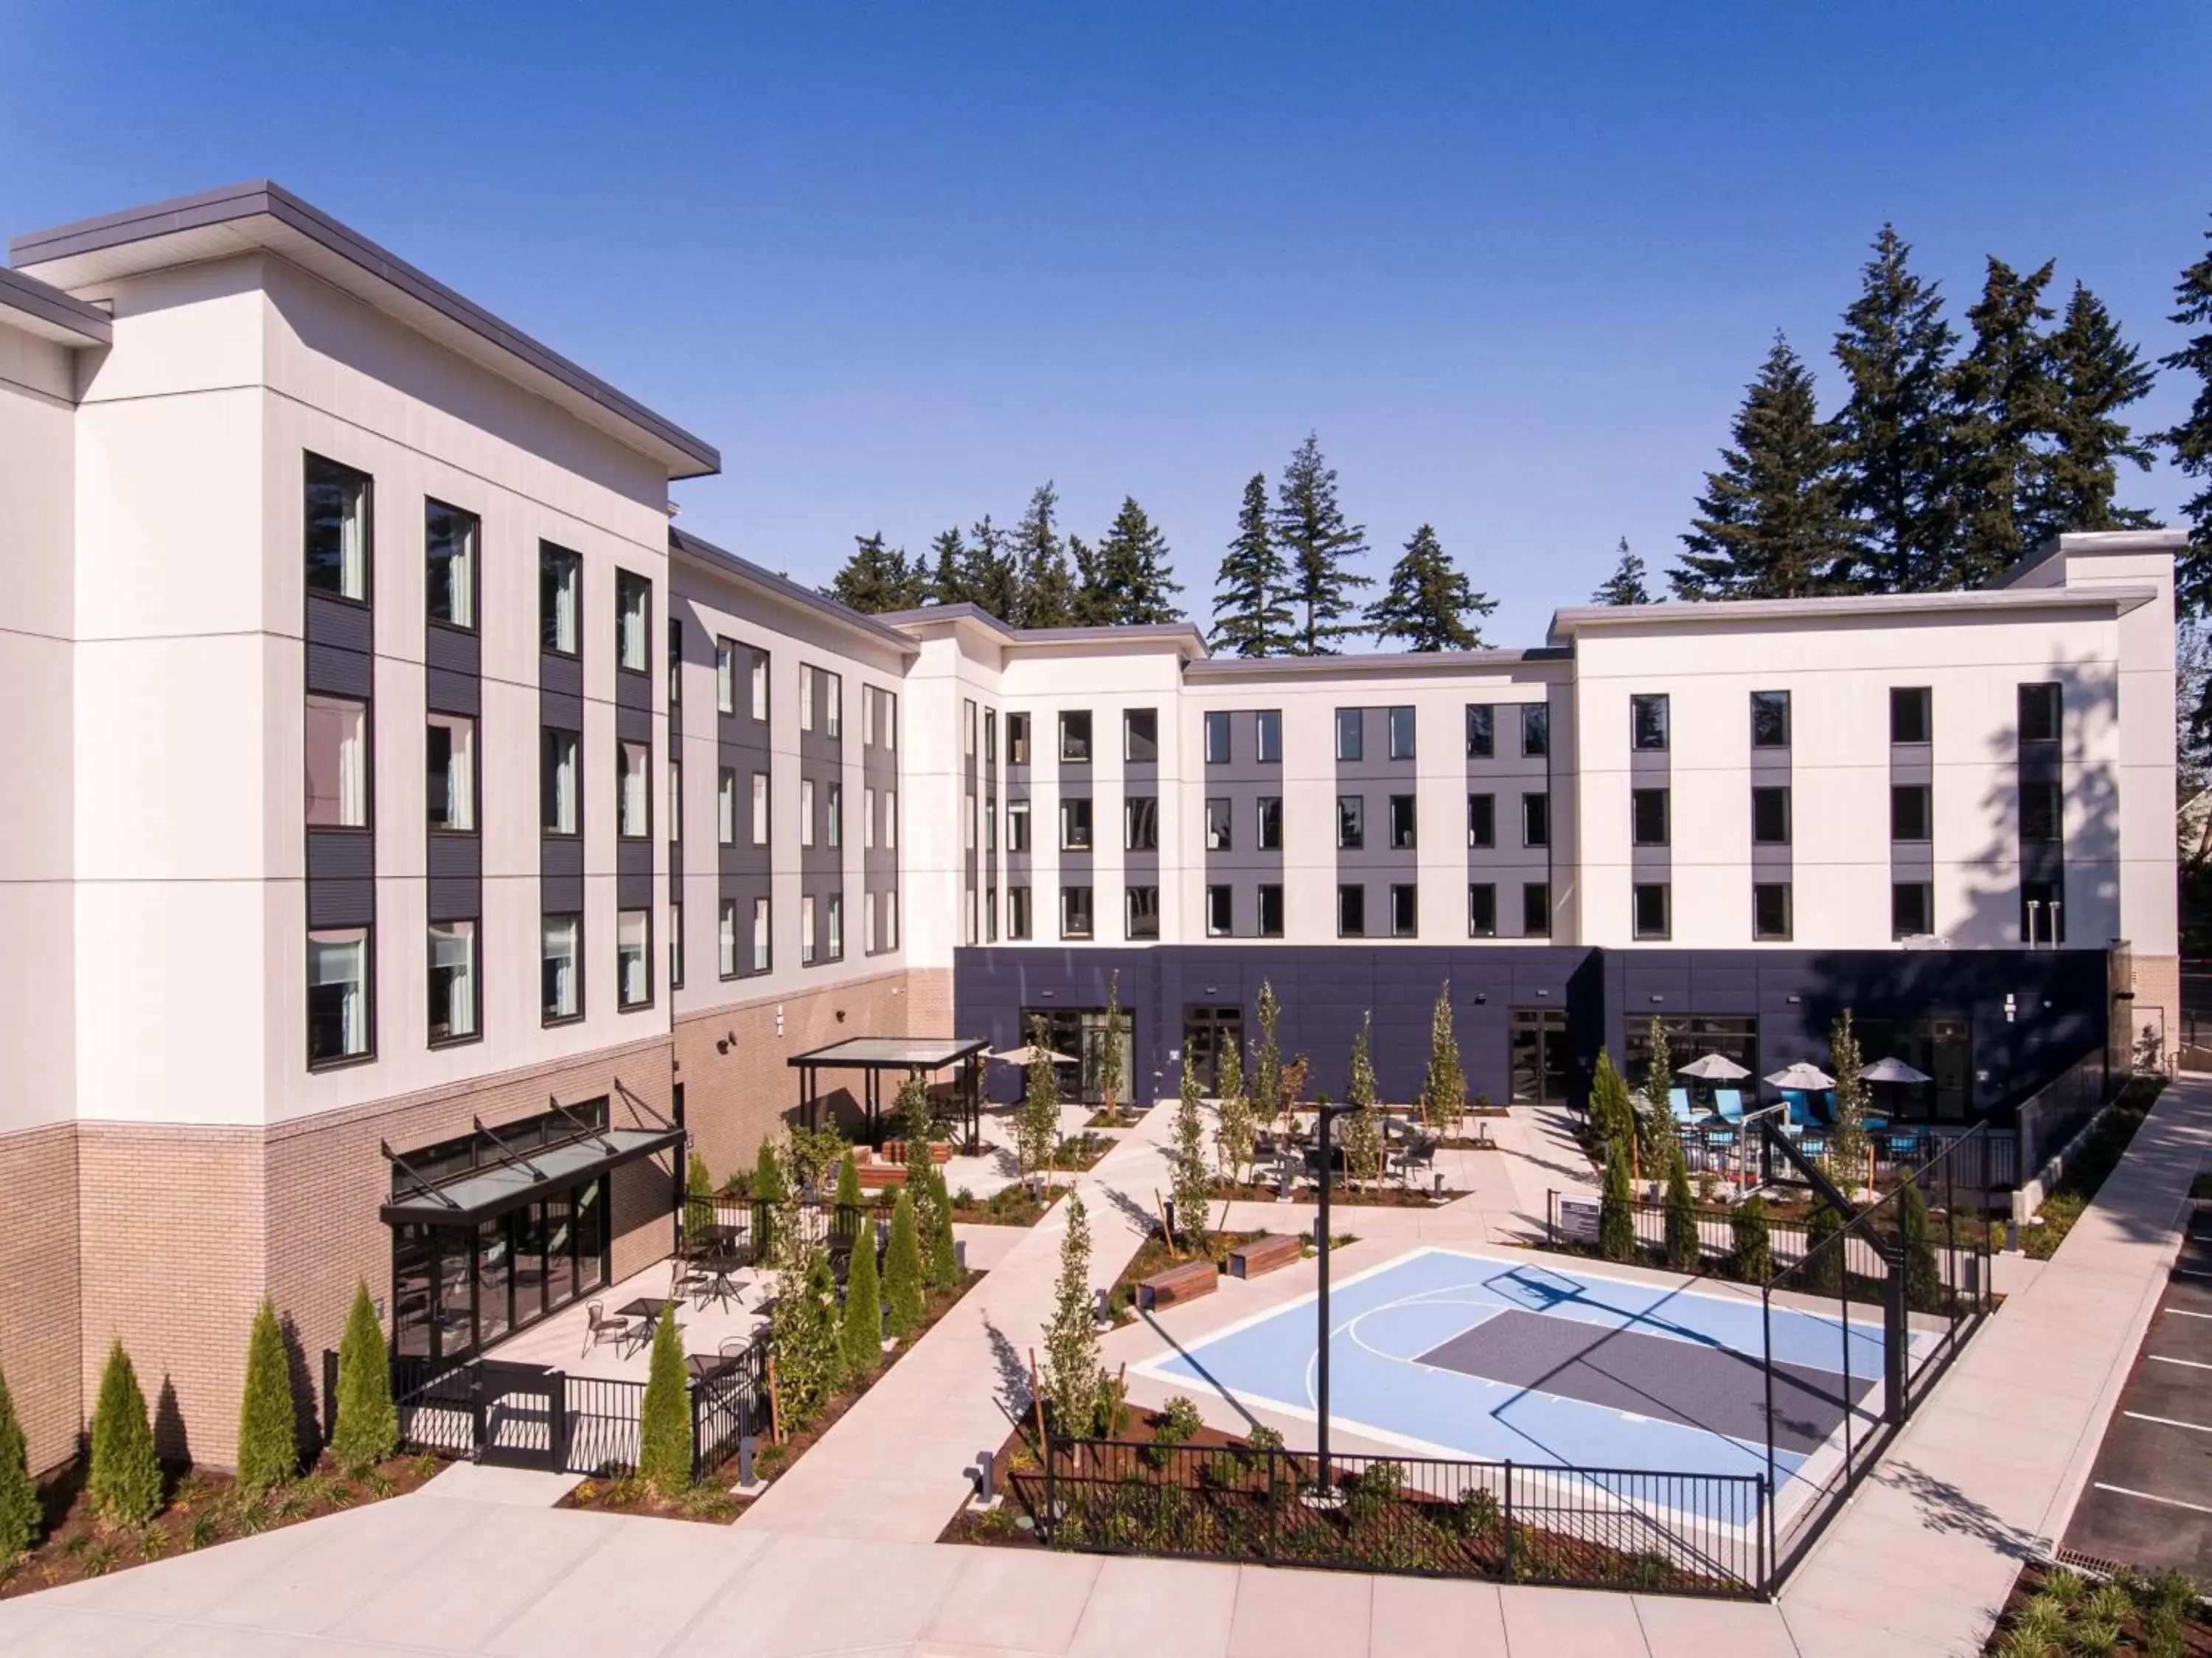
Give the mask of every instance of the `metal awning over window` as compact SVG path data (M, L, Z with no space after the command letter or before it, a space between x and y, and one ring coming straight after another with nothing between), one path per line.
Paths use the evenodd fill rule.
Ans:
M497 1167L478 1170L442 1185L423 1186L396 1195L380 1212L388 1224L469 1225L597 1178L623 1166L665 1151L680 1151L686 1139L684 1129L606 1129L550 1149L518 1153Z

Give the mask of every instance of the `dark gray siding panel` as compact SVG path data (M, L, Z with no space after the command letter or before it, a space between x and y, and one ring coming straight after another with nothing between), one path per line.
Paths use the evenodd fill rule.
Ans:
M373 879L374 873L374 845L372 835L358 831L331 831L310 829L307 837L307 875L311 882L332 880Z
M364 653L310 642L307 649L305 669L307 691L364 698L371 697L373 689L373 658Z
M316 594L308 594L306 613L306 636L308 643L367 655L373 651L373 614L368 607Z
M428 625L425 631L425 661L428 667L476 677L480 676L480 643L477 635L436 625Z
M583 705L581 698L547 691L541 694L541 718L544 725L580 733L583 728Z
M374 881L362 880L317 880L308 884L308 923L311 928L330 928L373 925L374 919Z
M478 918L482 914L481 882L474 877L442 877L434 873L428 881L428 911L430 921L441 921Z
M580 698L582 693L581 666L580 658L564 656L553 653L541 652L539 684L546 694Z
M541 881L541 902L543 911L548 914L580 912L584 907L584 883L580 875L557 876L548 875Z
M564 876L580 876L583 872L583 849L580 838L545 838L541 840L541 871L546 877Z
M471 835L434 833L428 839L428 869L430 880L477 880L481 871L481 844L477 837Z
M618 670L616 675L617 704L620 710L650 712L653 697L653 682L650 675Z
M476 717L480 716L480 682L475 674L432 667L426 671L426 700L428 710Z
M617 892L618 907L624 909L650 909L655 903L653 883L653 873L649 865L642 872L622 871L617 874Z
M624 741L649 742L653 735L653 717L649 709L623 704L617 710L617 730L618 738Z

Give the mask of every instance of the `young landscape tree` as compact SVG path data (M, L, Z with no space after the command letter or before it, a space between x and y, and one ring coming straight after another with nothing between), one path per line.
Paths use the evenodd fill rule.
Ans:
M1455 1038L1449 991L1449 979L1443 980L1432 1009L1430 1056L1419 1104L1425 1125L1447 1132L1455 1129L1465 1112L1467 1087L1463 1066Z
M1337 497L1337 473L1325 464L1316 434L1310 433L1292 455L1279 483L1271 533L1285 565L1295 655L1331 654L1338 642L1362 631L1354 620L1353 589L1371 586L1371 578L1354 568L1354 561L1368 551L1364 526L1348 522Z
M1601 1048L1593 1075L1588 1112L1590 1131L1601 1148L1606 1163L1620 1162L1626 1167L1632 1161L1636 1132L1634 1111L1626 1083L1606 1050Z
M1288 572L1281 551L1273 539L1265 473L1255 473L1245 485L1237 533L1222 560L1217 575L1213 629L1208 643L1213 651L1250 658L1290 654L1293 648L1291 611L1287 601Z
M94 1515L103 1526L112 1529L136 1527L152 1519L161 1506L163 1483L144 1399L131 1362L118 1338L114 1338L104 1368L92 1422L90 1458L85 1490Z
M268 1491L292 1479L299 1466L298 1420L283 1333L271 1300L262 1298L251 1326L240 1417L236 1478L240 1489L250 1495Z
M864 1217L854 1247L846 1289L841 1332L845 1374L855 1381L868 1375L882 1358L884 1316L883 1298L876 1256L875 1225L872 1218Z
M1599 1245L1601 1255L1611 1261L1628 1261L1636 1254L1635 1221L1632 1208L1633 1198L1626 1159L1609 1155L1605 1167L1601 1191Z
M757 1201L774 1204L783 1197L781 1176L773 1140L764 1137L757 1147L754 1167L752 1196Z
M2054 270L2051 261L2024 275L1991 256L1980 301L1966 312L1972 343L1952 369L1948 383L1959 424L1960 538L1948 585L1983 587L2006 573L2043 532L2041 503L2047 492L2047 437L2055 426L2057 394L2051 342L2041 326L2054 315L2042 300Z
M1665 1204L1666 1252L1668 1267L1680 1273L1695 1271L1699 1265L1700 1251L1696 1214L1683 1154L1678 1143L1668 1166Z
M830 596L853 609L872 614L910 608L921 603L928 573L924 561L909 564L903 549L889 546L880 530L866 536L855 536L855 549L827 589Z
M1045 1333L1045 1354L1040 1382L1051 1430L1063 1436L1085 1436L1096 1431L1107 1396L1105 1375L1100 1362L1092 1289L1088 1277L1092 1240L1079 1189L1071 1192L1066 1201L1054 1312Z
M1862 1057L1850 1009L1838 1013L1831 1023L1830 1073L1834 1080L1835 1106L1826 1162L1832 1178L1846 1195L1864 1184L1869 1149L1865 1125L1868 1113L1868 1086L1863 1077Z
M43 1521L40 1502L27 1466L27 1443L3 1374L0 1372L0 1569L31 1546L37 1538Z
M1764 1284L1772 1277L1771 1242L1765 1198L1754 1194L1736 1205L1730 1216L1732 1251L1729 1259L1729 1273L1741 1283Z
M1656 1015L1650 1021L1647 1040L1652 1051L1643 1092L1644 1108L1633 1113L1641 1167L1646 1178L1656 1181L1662 1178L1680 1150L1680 1139L1671 1106L1671 1054L1661 1019Z
M1049 1056L1047 1026L1042 1015L1031 1015L1028 1039L1032 1055L1026 1068L1024 1093L1015 1116L1014 1128L1018 1166L1024 1175L1035 1175L1043 1169L1059 1138L1060 1106L1057 1065Z
M1252 1101L1257 1122L1272 1130L1288 1106L1284 1095L1283 1063L1277 1036L1279 1006L1270 982L1263 978L1255 1004L1260 1038L1254 1057Z
M909 1071L901 1084L894 1102L893 1114L899 1125L906 1162L930 1158L935 1124L927 1084L919 1071Z
M2077 281L2051 344L2056 390L2052 440L2040 505L2040 535L2148 527L2155 521L2149 512L2116 505L2120 461L2148 472L2155 455L2151 437L2134 433L2120 415L2150 393L2155 376L2098 298Z
M1246 1092L1238 1039L1232 1037L1222 1043L1219 1052L1216 1085L1218 1090L1215 1137L1218 1167L1223 1179L1240 1181L1248 1176L1255 1149L1255 1127L1251 1102Z
M943 1169L933 1163L921 1171L921 1191L927 1194L926 1203L917 1208L917 1219L927 1279L931 1287L942 1290L957 1288L963 1276L953 1226L951 1198Z
M1592 594L1591 602L1599 605L1625 607L1652 603L1644 561L1632 552L1625 535L1620 539L1617 562L1612 574Z
M694 1450L685 1357L672 1301L664 1305L653 1337L647 1384L640 1408L638 1477L655 1492L665 1498L678 1496L691 1485ZM788 1405L788 1380L779 1376L785 1385L780 1392Z
M861 1201L861 1195L855 1153L849 1148L839 1159L835 1200L838 1210L857 1210Z
M1169 1241L1188 1251L1197 1252L1206 1247L1213 1181L1205 1155L1205 1125L1196 1066L1186 1064L1182 1068L1170 1161L1172 1204L1175 1237Z
M917 1223L911 1195L902 1188L895 1198L884 1259L884 1277L890 1333L901 1340L908 1339L920 1327L925 1314L924 1271Z
M1110 974L1109 995L1096 1069L1102 1112L1109 1118L1118 1114L1126 1079L1122 1036L1126 1023L1118 997L1119 970Z
M1833 1242L1843 1228L1842 1218L1830 1204L1816 1199L1807 1222L1804 1262L1798 1287L1808 1292L1832 1294L1840 1291L1843 1283L1844 1246Z
M1471 651L1482 647L1479 619L1494 613L1498 601L1474 589L1466 574L1455 565L1442 546L1432 527L1425 523L1413 533L1389 575L1383 594L1364 613L1377 637L1383 641L1398 640L1410 652Z
M1349 1179L1363 1188L1380 1179L1382 1159L1382 1136L1376 1106L1379 1093L1371 1056L1371 1013L1364 1013L1362 1025L1355 1039L1347 1069L1346 1102L1355 1108L1342 1119L1340 1131L1345 1155L1345 1170Z
M364 1280L358 1283L340 1344L336 1423L331 1448L334 1460L343 1472L357 1478L395 1454L398 1442L398 1418L390 1384L390 1368L385 1335Z
M1732 426L1732 446L1723 450L1723 470L1708 473L1693 526L1668 579L1677 596L1685 599L1771 599L1802 597L1831 591L1847 570L1853 549L1840 505L1838 454L1832 430L1819 418L1813 376L1778 333Z
M1932 1224L1928 1205L1911 1169L1906 1169L1898 1195L1898 1228L1905 1255L1907 1304L1913 1311L1931 1312L1940 1308L1943 1289L1932 1231Z

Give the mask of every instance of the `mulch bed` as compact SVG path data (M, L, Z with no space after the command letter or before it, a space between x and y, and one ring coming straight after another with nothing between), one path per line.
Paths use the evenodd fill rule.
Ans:
M1435 1208L1469 1194L1462 1191L1448 1189L1440 1194L1427 1190L1392 1186L1377 1186L1358 1190L1332 1183L1331 1208L1348 1206ZM1235 1183L1217 1179L1213 1186L1216 1200L1273 1203L1279 1201L1277 1189L1273 1184L1260 1182ZM1310 1185L1293 1184L1291 1203L1317 1206L1319 1195Z
M1085 1129L1103 1129L1126 1130L1136 1127L1150 1107L1137 1108L1125 1106L1114 1113L1109 1114L1103 1111L1094 1113L1085 1124Z
M1177 1249L1167 1244L1156 1227L1108 1292L1109 1314L1118 1324L1134 1318L1137 1283L1176 1265L1197 1259L1197 1252ZM1267 1234L1261 1231L1208 1232L1206 1253L1224 1271L1229 1251Z
M1048 1186L1045 1195L1041 1200L1024 1180L1002 1188L987 1198L977 1199L963 1189L952 1194L951 1219L957 1223L1034 1227L1054 1201L1073 1188L1064 1185Z
M2148 1580L2130 1576L2109 1583L2032 1562L2020 1574L1984 1651L1999 1658L2056 1658L2119 1651L2166 1655L2166 1658L2212 1658L2212 1616L2193 1585L2175 1573Z
M164 1509L143 1527L109 1532L94 1520L82 1490L84 1469L82 1463L41 1490L46 1515L43 1540L12 1561L0 1562L0 1600L91 1578L311 1520L417 1490L445 1465L428 1455L393 1458L359 1480L340 1475L326 1456L306 1476L255 1499L244 1498L229 1475L179 1469L171 1473Z

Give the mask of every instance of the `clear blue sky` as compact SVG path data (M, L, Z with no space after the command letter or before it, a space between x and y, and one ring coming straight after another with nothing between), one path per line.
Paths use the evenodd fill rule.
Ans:
M1893 217L1962 311L1989 252L2087 281L2150 351L2172 350L2170 289L2212 220L2212 9L2200 4L1308 5L465 6L28 5L0 0L0 231L8 235L242 178L270 175L721 447L725 475L679 487L685 526L805 580L827 580L859 532L879 527L911 548L988 510L1009 521L1040 479L1057 480L1069 527L1096 535L1127 491L1162 521L1200 614L1243 482L1316 429L1382 569L1423 520L1504 605L1487 631L1500 643L1534 643L1553 607L1583 600L1624 533L1655 564L1667 562L1747 378L1778 326L1838 385L1826 348L1869 237ZM2185 491L2167 470L2125 486L2128 499L2169 513ZM2163 425L2186 399L2169 376L2142 416Z

